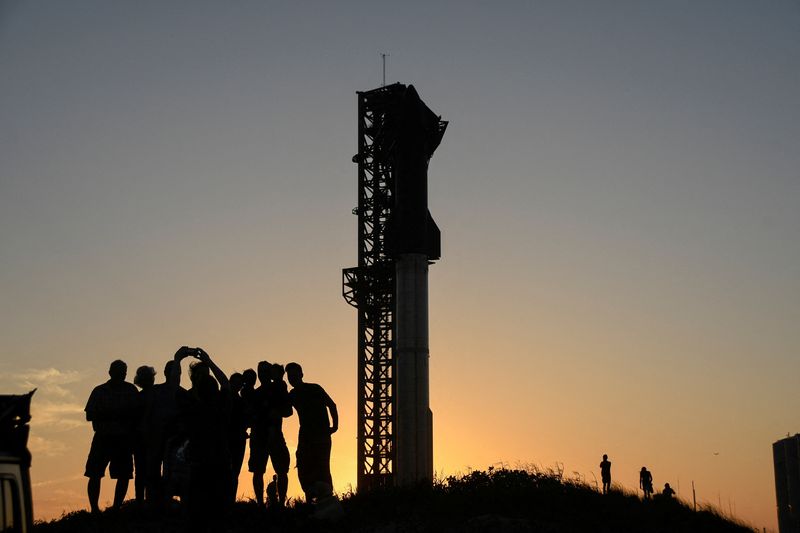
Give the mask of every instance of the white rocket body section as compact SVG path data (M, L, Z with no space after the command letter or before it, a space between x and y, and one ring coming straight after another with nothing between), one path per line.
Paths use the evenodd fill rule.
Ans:
M396 397L396 438L395 475L397 485L413 485L426 479L429 483L433 478L433 451L432 418L429 396L429 338L428 315L428 256L421 253L407 253L400 255L396 262L396 315L395 319Z

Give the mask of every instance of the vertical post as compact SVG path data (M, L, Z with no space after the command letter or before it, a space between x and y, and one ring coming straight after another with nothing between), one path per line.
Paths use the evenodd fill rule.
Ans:
M692 482L692 486L693 504L693 508L696 513L697 510L696 500L695 485L693 479Z
M358 345L357 414L357 487L365 487L371 471L367 471L366 454L367 441L366 420L367 399L365 395L367 384L366 374L367 370L367 363L366 359L367 349L366 331L370 326L365 309L357 308ZM366 185L366 173L363 162L358 160L358 268L364 268L367 264L364 244L368 238L366 234L366 207L363 192ZM357 134L358 138L357 144L360 155L365 151L364 140L364 123L365 107L363 95L358 94L357 112L358 116Z

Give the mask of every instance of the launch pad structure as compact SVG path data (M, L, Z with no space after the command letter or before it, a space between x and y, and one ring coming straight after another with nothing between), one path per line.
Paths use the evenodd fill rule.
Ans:
M358 205L352 212L358 216L358 267L343 269L343 295L346 301L357 309L358 321L357 491L384 486L406 485L433 480L432 417L429 404L428 341L428 265L440 258L440 232L427 209L427 169L430 158L440 142L447 125L422 102L413 86L397 83L358 93L358 152L352 159L358 166Z

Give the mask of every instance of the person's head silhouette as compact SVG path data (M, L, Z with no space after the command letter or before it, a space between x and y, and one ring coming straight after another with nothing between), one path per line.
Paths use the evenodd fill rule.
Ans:
M608 459L608 457L606 453L605 455L604 453L603 458L604 461Z
M191 364L189 368L190 372L190 380L193 387L197 386L197 383L202 379L206 377L210 377L210 369L207 363L200 361L196 361Z
M288 380L292 387L296 387L303 383L303 371L301 365L295 362L292 362L286 365L286 373Z
M263 385L267 384L270 380L270 374L271 364L266 361L260 361L257 366L257 371L259 382Z
M140 366L137 370L136 374L134 378L134 384L138 386L143 390L148 389L154 384L155 380L155 376L156 372L154 368L150 366Z
M255 370L251 369L247 369L242 372L243 388L252 389L255 385L257 377Z
M127 373L127 365L124 361L120 360L114 360L111 364L108 372L112 382L122 382L125 380Z
M242 388L243 384L243 378L241 373L235 372L229 378L229 382L231 390L234 394L238 394Z
M181 372L180 369L180 363L174 359L166 362L164 369L164 383L173 382L179 385Z
M270 366L270 379L276 382L282 380L285 372L282 364L275 363Z

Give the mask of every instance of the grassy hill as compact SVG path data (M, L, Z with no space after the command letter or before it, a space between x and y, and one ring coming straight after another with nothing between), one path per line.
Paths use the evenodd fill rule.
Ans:
M753 532L751 528L729 520L708 509L696 512L679 501L656 499L645 502L633 494L617 491L605 496L582 482L562 479L559 475L509 469L472 472L464 476L450 477L429 487L380 491L363 494L347 494L341 500L343 515L335 522L316 519L314 507L297 501L281 512L267 512L252 502L238 502L226 522L227 531L234 533L269 532L317 532L402 533L409 532L464 533L503 532L515 533L586 532ZM185 530L180 509L176 508L161 517L153 517L129 504L117 512L107 511L96 517L84 512L72 513L52 522L38 523L34 529L36 533L102 532L107 533L171 533Z

